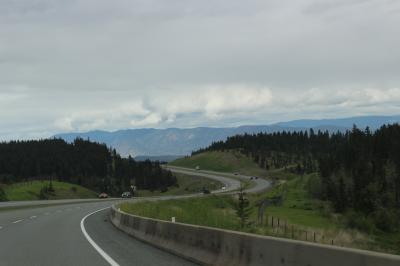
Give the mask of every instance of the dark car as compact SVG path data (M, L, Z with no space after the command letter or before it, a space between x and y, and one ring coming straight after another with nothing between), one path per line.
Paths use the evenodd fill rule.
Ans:
M204 187L202 190L203 194L210 194L211 193L210 190Z

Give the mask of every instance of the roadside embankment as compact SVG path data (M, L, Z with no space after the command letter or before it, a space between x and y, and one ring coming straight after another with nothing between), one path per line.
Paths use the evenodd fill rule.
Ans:
M364 266L394 266L400 265L400 256L390 255L379 253L331 246L284 239L243 233L200 226L169 222L136 216L122 212L114 205L111 209L111 222L119 229L136 238L165 250L203 265L228 265L232 266L241 265L268 265L284 265L335 266L339 265Z

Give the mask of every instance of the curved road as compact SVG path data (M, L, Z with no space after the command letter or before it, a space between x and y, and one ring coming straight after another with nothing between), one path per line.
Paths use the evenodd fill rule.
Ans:
M91 213L110 206L120 201L120 199L112 199L104 201L94 200L75 200L28 202L26 207L23 203L0 203L0 266L26 265L39 266L67 265L104 266L110 264L98 253L85 236L80 225L83 218ZM168 266L195 265L193 263L139 241L116 229L110 222L108 218L108 208L87 217L83 224L88 235L103 252L113 259L115 263L111 265L164 265ZM236 180L232 180L224 176L219 176L215 173L191 173L191 175L205 176L216 179L227 184L227 189L219 192L231 191L237 189L240 183ZM265 183L261 182L251 189L258 188L265 189ZM178 196L160 197L160 199L177 198Z
M240 186L240 180L246 181L251 181L255 184L249 188L244 191L250 193L260 192L269 188L271 185L270 181L260 178L255 179L255 177L238 174L222 173L213 171L203 170L197 170L179 167L171 166L164 167L173 172L186 174L209 178L217 180L226 185L226 190L221 190L213 191L213 193L217 193L230 191L237 190Z

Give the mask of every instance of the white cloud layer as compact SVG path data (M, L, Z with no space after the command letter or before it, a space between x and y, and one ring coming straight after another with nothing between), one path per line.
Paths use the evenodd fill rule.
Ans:
M183 0L116 0L75 0L71 1L31 0L1 0L0 5L0 139L46 137L58 132L103 129L111 130L135 127L161 127L226 126L245 124L262 124L296 118L316 118L371 114L387 114L400 113L400 27L400 2L391 0L296 0L289 3L277 0L223 0L205 1Z

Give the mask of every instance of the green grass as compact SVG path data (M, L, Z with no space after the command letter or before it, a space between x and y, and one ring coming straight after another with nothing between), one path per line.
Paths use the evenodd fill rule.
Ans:
M198 165L201 170L208 170L220 172L239 173L247 175L251 175L263 177L267 177L267 171L261 168L250 158L244 155L237 151L227 151L223 152L219 151L214 151L210 152L206 152L194 155L194 156L182 158L176 160L170 163L170 165L175 166L190 168L195 169Z
M335 245L392 253L400 254L399 234L377 233L368 235L359 231L347 228L341 215L333 213L328 203L313 199L307 191L307 182L313 175L297 176L282 170L272 173L280 178L274 188L264 193L247 195L251 203L252 211L249 220L249 226L241 230L234 208L236 197L227 195L221 196L214 195L200 198L151 202L142 202L134 204L125 203L120 208L126 212L142 216L171 221L171 217L176 217L177 222L215 227L286 238L294 238L300 240L306 240L307 231L307 241L312 241L315 233L317 243L329 244L333 241ZM270 206L266 208L264 224L258 224L258 205L263 199L274 197L283 194L284 200L281 206ZM274 217L275 228L271 226L271 217ZM275 226L279 218L281 227Z
M3 188L6 195L7 199L11 201L34 200L38 200L41 188L49 184L49 181L34 181L30 182L23 182L5 186ZM49 195L49 199L70 199L93 198L97 197L97 193L78 185L62 182L54 181L52 182L55 193Z
M249 199L252 204L252 213L250 218L254 223L257 219L257 206L259 202L267 197L272 197L277 195L284 191L284 201L282 206L273 206L267 207L266 212L267 216L274 216L286 221L291 224L295 224L303 227L319 229L324 229L337 228L337 225L329 218L322 215L320 211L321 203L309 197L304 187L304 183L307 179L307 176L302 179L294 179L276 187L268 192L259 194L248 194ZM127 210L137 214L154 218L165 219L169 220L171 216L184 216L187 211L188 217L181 221L190 223L192 222L203 225L211 225L206 219L205 223L200 223L203 219L189 219L193 213L197 218L197 211L202 208L200 202L210 210L216 209L219 210L220 201L233 202L232 196L225 196L219 197L215 196L200 199L180 200L153 202L145 202L131 205ZM230 209L227 213L234 214L233 204L225 204L223 208L225 212ZM236 221L235 214L229 217ZM179 208L179 213L174 212ZM164 209L160 213L159 209ZM211 217L210 214L205 216Z
M282 206L268 206L265 213L270 216L275 216L285 220L289 223L316 229L320 229L337 228L337 225L328 217L322 215L321 210L324 203L311 197L306 189L306 184L310 176L305 176L300 177L298 176L285 182L282 182L269 191L264 194L253 196L252 201L259 201L262 199L282 195L284 199Z
M273 180L290 180L298 177L299 176L289 171L285 171L285 169L281 168L282 169L277 169L269 170L268 173L268 177Z
M177 173L173 173L177 178L178 186L173 186L168 188L168 191L164 192L156 191L143 190L139 190L136 192L136 196L143 197L148 196L171 195L180 195L197 193L202 192L204 186L211 191L213 190L220 189L223 185L221 182L211 179L203 177L193 176L185 174Z
M169 200L153 202L139 202L134 204L128 203L124 203L120 205L121 210L125 212L147 217L155 218L163 220L170 221L172 217L176 217L177 222L200 225L236 230L239 228L239 223L232 208L233 200L232 196L219 196L211 195L199 198L192 198L184 200Z
M211 179L181 174L174 174L177 178L179 186L174 186L169 188L168 191L163 193L159 191L139 190L136 195L142 197L147 196L176 195L191 194L201 192L204 187L210 190L215 190L220 188L224 185L217 181ZM12 201L33 200L38 200L41 188L48 185L50 181L34 181L30 182L23 182L10 185L3 185L2 187L8 200ZM55 193L49 193L49 199L67 199L90 198L97 198L97 193L78 185L55 181L52 182Z

